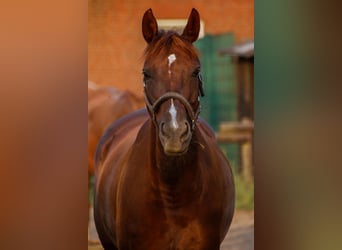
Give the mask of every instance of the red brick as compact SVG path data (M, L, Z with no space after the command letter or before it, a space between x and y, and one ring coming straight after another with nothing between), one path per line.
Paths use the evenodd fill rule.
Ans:
M183 19L187 18L192 7L197 8L205 25L205 34L218 34L222 33L233 32L237 43L249 39L254 39L254 0L201 0L193 1L185 0L180 4L175 4L175 1L158 0L140 1L114 1L104 0L102 1L89 1L88 16L88 79L102 85L110 85L115 86L121 89L128 89L133 91L138 94L142 94L142 77L141 72L143 61L142 55L145 47L145 42L142 37L141 28L141 19L143 14L148 8L152 8L156 18L160 18Z

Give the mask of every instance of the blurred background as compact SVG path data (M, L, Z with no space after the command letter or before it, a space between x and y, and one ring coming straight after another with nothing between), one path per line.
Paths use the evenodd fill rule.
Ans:
M233 33L232 45L224 45L219 49L230 48L254 37L241 35L244 28L253 30L253 8L255 7L255 34L256 52L254 100L255 142L253 162L258 166L254 172L256 204L255 249L288 250L342 249L341 230L342 226L341 173L341 144L342 140L341 97L341 1L274 1L260 0L253 5L251 1L163 1L152 3L93 1L55 1L29 0L25 1L2 1L0 10L1 42L0 50L1 80L1 123L0 192L1 196L0 217L0 249L31 249L70 250L87 248L88 191L87 186L87 94L85 83L89 79L101 85L124 86L141 95L141 69L144 44L140 31L141 16L146 9L152 7L158 19L186 19L192 7L196 7L200 12L204 27L204 35L220 35L216 32ZM113 63L132 55L130 74L119 80L120 71L127 67L112 68ZM142 42L131 43L130 38L118 44L116 34L126 37L134 36ZM208 96L202 99L204 117L206 108L203 103L213 100ZM122 25L113 22L117 17L127 21ZM128 50L114 50L132 44ZM208 93L209 84L215 84L206 80L205 86ZM231 56L225 55L223 60L234 60ZM126 28L132 25L137 28L133 31ZM208 15L215 16L215 20L210 20ZM234 158L228 150L229 158Z
M143 14L148 8L152 8L160 29L175 29L181 33L192 8L196 8L200 12L201 22L200 37L194 44L199 51L201 60L205 94L201 101L201 117L208 121L215 131L220 145L230 162L234 171L236 187L236 207L238 212L235 217L244 221L247 231L246 245L236 249L253 249L254 229L250 226L254 224L254 170L253 143L254 121L254 0L240 1L236 0L230 1L217 0L179 1L154 0L144 1L119 1L89 0L88 13L88 80L100 86L110 86L122 91L129 91L142 98L143 94L142 75L143 53L146 44L141 33L141 22Z

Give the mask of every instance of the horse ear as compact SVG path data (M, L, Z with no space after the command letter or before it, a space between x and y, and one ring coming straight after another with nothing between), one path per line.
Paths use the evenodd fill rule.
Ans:
M197 40L199 34L200 28L200 17L198 11L194 8L193 8L190 15L188 19L187 25L186 25L182 34L182 38L183 37L192 43Z
M157 34L158 32L158 27L157 22L154 16L151 8L144 13L144 15L142 21L142 30L144 38L147 43L150 43Z

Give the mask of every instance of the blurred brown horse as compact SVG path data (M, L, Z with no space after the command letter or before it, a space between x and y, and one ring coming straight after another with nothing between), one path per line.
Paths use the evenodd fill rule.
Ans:
M88 174L89 178L94 175L94 156L97 144L101 136L111 123L123 116L145 106L144 98L139 97L131 92L126 90L120 90L116 88L108 86L101 86L92 82L88 82Z
M159 32L156 20L150 8L144 15L142 23L143 36L148 44L145 54L145 61L143 70L144 78L144 90L147 108L130 114L112 124L101 139L95 155L95 186L94 217L97 230L104 249L110 250L218 250L229 228L234 213L234 188L232 172L228 162L218 146L213 132L207 123L198 117L200 108L200 96L204 96L200 71L200 63L197 53L192 44L198 37L200 22L199 13L193 9L182 35L172 32Z

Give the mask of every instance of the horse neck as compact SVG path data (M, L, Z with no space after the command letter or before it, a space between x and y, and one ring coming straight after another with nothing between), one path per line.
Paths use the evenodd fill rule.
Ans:
M191 142L187 153L181 156L169 156L164 153L163 149L158 136L158 132L152 123L151 128L152 141L151 154L151 160L153 168L152 171L156 172L159 177L162 183L168 186L173 186L179 185L183 182L194 180L201 172L199 168L199 164L196 164L197 160L197 154L198 148L195 144ZM195 140L197 139L193 138Z
M200 148L196 142L196 134L193 135L193 140L190 144L189 150L185 155L177 157L171 157L164 154L163 149L159 141L157 132L151 122L152 131L151 136L152 141L151 146L150 159L151 165L152 187L157 200L160 199L165 207L165 208L173 210L187 205L194 201L202 198L203 193L206 189L205 176L205 171L201 167L200 159L201 157L199 152Z

